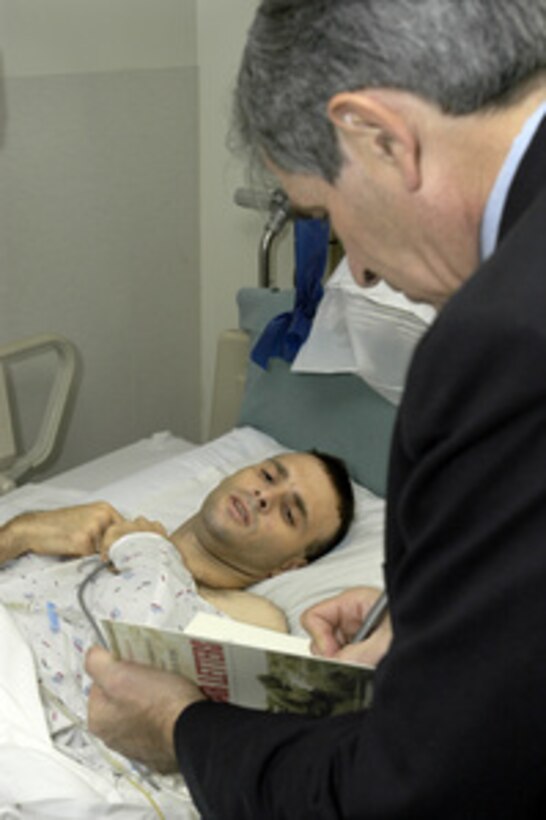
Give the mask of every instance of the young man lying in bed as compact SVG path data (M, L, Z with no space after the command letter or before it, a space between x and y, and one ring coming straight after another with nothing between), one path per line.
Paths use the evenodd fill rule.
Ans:
M91 770L113 779L111 764L85 729L87 678L83 670L84 654L97 639L77 597L82 581L103 561L109 560L117 572L103 571L85 588L85 606L96 620L114 618L174 629L183 629L197 611L212 611L278 629L286 629L285 616L271 602L243 590L247 586L280 572L302 566L330 549L345 535L354 514L353 489L342 461L320 453L283 453L228 476L206 497L199 511L168 536L161 524L144 519L126 520L111 506L104 502L16 516L0 528L0 602L9 610L33 654L50 735L58 748ZM60 555L78 560L57 560Z
M127 520L109 504L103 502L17 516L0 528L0 564L26 554L79 557L99 553L105 561L109 560L109 548L123 537L140 533L155 533L175 547L195 583L200 596L231 617L276 629L287 629L283 614L268 600L241 590L267 577L302 566L327 552L341 540L347 531L354 515L354 496L346 468L342 461L327 454L315 451L308 453L286 453L240 470L224 479L205 499L199 511L169 535L160 523L141 518ZM137 545L144 540L132 538L131 543ZM115 589L123 595L121 584Z

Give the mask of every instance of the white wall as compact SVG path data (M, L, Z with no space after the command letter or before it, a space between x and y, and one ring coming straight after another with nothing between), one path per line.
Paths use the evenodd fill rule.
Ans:
M200 235L202 328L201 337L203 392L202 417L203 431L206 436L209 424L217 338L221 330L237 326L236 293L240 286L254 286L258 284L258 246L265 218L264 214L234 206L233 197L236 188L248 186L247 170L243 160L232 155L226 144L233 91L238 67L247 31L257 5L257 0L230 0L226 3L215 0L198 0L198 46L200 118L200 171L201 231ZM290 285L293 267L291 237L288 229L272 251L272 268L279 286Z
M0 45L6 125L0 150L0 342L46 330L62 332L78 344L82 365L81 380L61 458L53 466L54 473L165 427L196 442L207 437L218 333L237 324L235 293L241 285L257 285L257 253L265 216L233 204L234 189L247 184L246 165L232 156L226 145L233 87L246 32L257 3L253 0L0 0ZM290 232L274 253L278 284L290 283L292 265Z
M39 331L61 331L77 344L82 365L81 380L62 455L53 468L58 471L166 427L193 440L201 437L199 275L198 99L195 0L0 0L0 47L3 63L4 134L0 152L0 343Z
M84 73L124 70L169 68L196 65L195 0L0 0L0 37L4 62L8 77Z

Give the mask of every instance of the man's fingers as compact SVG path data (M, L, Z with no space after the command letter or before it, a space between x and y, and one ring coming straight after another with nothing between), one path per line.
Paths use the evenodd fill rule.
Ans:
M100 543L97 549L100 553L103 560L107 560L110 548L115 542L124 536L135 533L148 532L156 533L166 538L168 537L165 527L158 521L152 521L142 516L140 516L133 520L122 519L121 522L113 523L104 530L101 535Z
M104 676L110 672L116 661L111 653L101 646L95 645L89 649L86 655L84 664L87 674L100 686Z
M371 587L355 587L321 602L305 611L302 616L302 624L312 637L311 652L328 657L336 656L339 651L351 642L362 623L364 618L380 593L378 589Z
M338 637L336 628L332 624L330 620L315 613L310 615L306 618L302 618L303 627L310 633L312 639L311 644L311 650L313 654L321 655L327 657L333 656L345 642Z

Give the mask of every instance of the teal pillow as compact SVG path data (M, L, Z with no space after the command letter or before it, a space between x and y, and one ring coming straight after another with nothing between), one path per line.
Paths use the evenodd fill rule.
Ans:
M273 437L288 448L303 450L315 448L343 458L354 480L381 496L385 495L389 447L396 408L379 395L360 378L349 374L316 374L292 373L288 363L279 359L270 359L267 371L250 362L239 421L239 426L250 425ZM292 308L294 297L294 290L277 291L257 288L242 288L237 295L240 328L250 333L252 344L272 317Z

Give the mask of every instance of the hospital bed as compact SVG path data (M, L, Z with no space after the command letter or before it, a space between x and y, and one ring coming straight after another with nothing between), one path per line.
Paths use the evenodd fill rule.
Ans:
M28 509L45 509L97 499L108 500L127 516L142 515L162 521L169 530L196 511L202 499L222 477L247 464L288 449L305 449L313 447L344 457L354 478L357 506L356 521L347 537L333 552L309 566L255 584L254 591L270 598L285 611L291 630L301 634L300 615L306 607L357 582L382 586L382 544L387 455L395 411L394 405L354 373L295 373L285 361L272 359L266 371L248 360L248 351L273 316L290 309L295 297L293 291L278 291L267 288L245 288L238 293L239 328L224 334L220 342L213 422L217 435L205 445L197 447L164 431L43 482L27 484L0 498L0 522ZM40 709L28 661L6 614L2 612L0 690L0 818L37 818L86 817L145 818L174 816L191 819L198 816L182 783L177 784L178 797L173 804L171 792L166 796L141 784L129 798L127 788L118 794L85 771L52 772L45 765L41 776L42 756L48 752L48 739L26 736L31 708ZM66 791L54 780L65 776L71 785ZM25 714L19 726L14 715ZM25 748L23 756L13 752ZM229 393L229 402L220 401Z
M57 334L44 333L20 339L0 347L0 495L11 490L21 481L48 461L58 445L74 385L77 367L77 356L75 347L69 340ZM12 371L14 367L21 369L27 363L40 366L48 377L46 402L42 410L39 426L30 440L22 444L20 431L17 427L17 401L21 392L14 387L17 380Z

